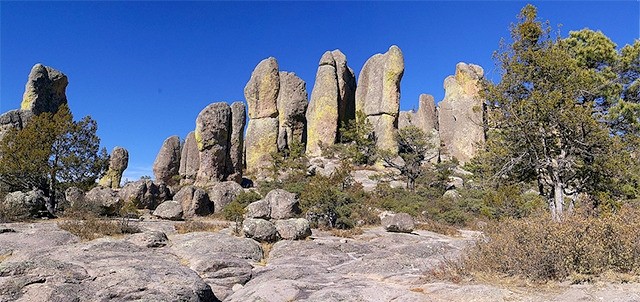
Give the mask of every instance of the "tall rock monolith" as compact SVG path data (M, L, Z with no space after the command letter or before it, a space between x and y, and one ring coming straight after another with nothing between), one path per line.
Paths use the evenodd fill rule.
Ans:
M433 96L428 94L421 94L419 97L419 106L417 111L401 111L398 122L398 130L410 126L414 126L420 129L428 136L431 147L426 153L426 158L432 160L433 162L437 162L439 154L439 147L440 145L438 127L438 111Z
M180 166L181 152L181 144L179 136L171 136L165 140L154 162L153 168L153 172L156 180L170 186L179 183L179 178L178 180Z
M308 97L305 82L292 72L279 71L280 88L277 100L277 105L279 121L278 146L279 151L291 149L295 144L304 148L303 142L306 142L306 115L308 103Z
M227 180L231 180L239 183L242 181L242 177L244 145L244 132L246 120L246 105L242 102L234 102L231 106L231 132L229 138L227 168Z
M31 70L25 88L21 105L21 110L31 110L33 114L38 115L43 112L56 112L60 104L67 103L66 92L66 88L68 84L68 77L59 71L50 67L39 64L35 64Z
M196 178L200 163L200 157L197 144L195 137L195 131L191 131L186 137L181 151L179 173L184 184L190 184L194 182Z
M127 150L124 148L116 146L112 151L110 155L109 162L109 166L108 170L104 176L99 180L99 185L103 187L113 188L114 189L119 188L123 173L128 166L129 155Z
M196 129L194 134L199 154L199 167L196 178L196 184L202 185L225 180L227 173L227 162L230 139L231 125L231 108L227 103L221 102L210 104L201 111L197 117L196 122Z

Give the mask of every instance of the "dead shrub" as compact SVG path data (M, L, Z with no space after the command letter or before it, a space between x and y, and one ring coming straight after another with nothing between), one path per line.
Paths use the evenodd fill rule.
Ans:
M446 224L433 220L427 220L427 221L416 223L415 228L417 230L424 230L444 235L451 236L459 236L460 234L457 228L450 225Z
M179 223L175 224L174 227L179 234L194 232L217 232L229 226L229 222L221 223L216 223L196 221L185 221L187 222Z
M57 223L60 228L69 232L87 241L107 236L115 236L142 232L137 226L130 225L128 220L124 219L118 220L106 220L95 218L90 218L85 220L70 220Z
M354 238L355 236L363 234L364 232L361 228L357 227L350 229L331 229L329 230L332 235L337 237L348 238Z

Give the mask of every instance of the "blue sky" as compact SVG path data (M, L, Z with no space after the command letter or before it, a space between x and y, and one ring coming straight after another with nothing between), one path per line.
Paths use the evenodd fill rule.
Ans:
M405 72L401 85L401 110L416 108L419 94L430 93L439 101L444 96L443 79L454 72L456 63L463 61L482 65L490 78L495 78L495 68L491 56L497 48L501 37L509 38L508 28L526 2L502 1L340 2L16 2L0 1L0 112L19 108L30 67L39 62L63 71L70 79L66 94L76 119L90 114L98 123L102 144L110 151L115 145L129 149L130 163L124 177L132 179L151 174L151 166L164 139L172 135L184 136L195 127L195 118L204 107L212 102L244 100L243 89L256 63L269 56L277 57L281 70L294 72L306 81L309 95L312 89L319 59L326 50L340 49L346 54L348 62L358 75L365 61L373 54L386 51L390 45L397 44L405 55ZM560 32L564 37L571 30L586 28L601 30L620 46L631 43L640 36L640 1L551 1L535 2L541 19L550 21L552 26L562 24Z

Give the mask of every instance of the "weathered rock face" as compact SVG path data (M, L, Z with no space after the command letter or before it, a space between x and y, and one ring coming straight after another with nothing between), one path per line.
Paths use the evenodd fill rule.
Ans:
M393 151L397 151L397 146L395 143L393 135L397 126L397 120L399 113L400 89L400 84L404 71L404 61L402 52L397 46L393 45L389 49L387 53L374 55L366 62L360 74L358 81L358 88L356 91L356 111L363 111L374 126L374 131L376 136L378 148L387 149ZM378 118L371 118L378 115Z
M17 110L12 110L0 115L0 141L6 133L11 129L15 128L19 130L23 129L28 121L33 115L31 111L25 110L15 109Z
M246 120L246 107L243 102L234 102L231 106L232 117L231 118L231 130L228 154L227 173L227 179L233 181L240 183L242 180L243 158L244 150L244 132Z
M401 111L398 122L398 130L410 126L414 126L422 130L430 139L431 149L427 151L426 158L434 161L438 161L440 142L438 128L438 113L433 96L426 94L421 94L419 98L419 106L417 111Z
M187 183L192 183L195 181L198 171L200 163L200 157L194 131L192 131L186 136L184 144L182 148L180 159L180 163L179 174L183 180Z
M123 204L123 199L118 195L119 194L110 188L96 187L89 191L85 195L85 200L88 204L93 205L100 208L100 214L105 215L113 215L117 214Z
M18 191L7 194L3 202L3 207L8 210L11 211L12 215L22 218L27 218L37 216L40 210L43 210L47 199L41 190L33 190L25 193Z
M278 151L277 144L279 126L277 100L280 89L280 82L277 62L275 58L271 57L260 62L251 74L251 78L246 85L244 91L245 96L248 106L248 114L250 119L247 128L247 133L245 143L246 171L251 174L258 173L270 164L270 153Z
M131 202L136 205L137 208L142 209L155 209L157 205L166 200L170 199L170 192L166 185L162 183L157 184L148 179L144 179L126 184L118 193L119 197L125 202Z
M173 200L174 200L181 204L183 212L183 217L188 218L196 216L202 216L207 215L213 212L213 205L210 200L207 192L202 189L189 185L187 185L174 195Z
M404 213L399 213L394 215L384 217L381 221L383 226L387 231L392 232L407 233L411 233L414 229L414 221L412 217L408 214Z
M356 81L354 71L348 66L346 56L339 50L337 49L331 52L336 64L336 73L338 81L339 99L338 107L339 105L338 116L339 123L338 127L340 127L342 123L346 123L350 120L355 119L355 103Z
M479 89L479 81L483 76L483 69L477 65L462 63L457 63L455 75L447 77L444 82L445 96L443 100L439 105L438 115L439 121L439 132L441 141L445 149L449 156L457 158L462 165L467 162L478 152L478 145L484 143L483 110L483 102L478 93Z
M64 195L65 193L65 199L69 204L72 207L77 204L82 204L84 201L85 197L85 193L80 189L76 187L70 187L65 190Z
M278 115L279 119L278 148L281 151L290 148L292 144L303 144L306 140L306 119L305 115L307 110L307 101L308 97L305 82L293 73L280 71L279 75L280 81L280 89L277 100Z
M336 73L336 62L331 52L327 51L323 55L320 60L315 83L311 95L311 99L307 113L308 133L308 137L306 152L309 156L321 156L321 146L330 146L334 144L337 138L338 132L338 113L339 109L338 105L339 97L338 81Z
M260 219L256 219L248 218L243 220L243 231L246 237L251 238L257 241L264 242L273 242L277 240L277 232L275 226L272 222L266 220Z
M226 103L220 102L211 104L204 108L197 117L195 135L198 149L200 152L200 166L198 170L196 182L203 184L225 180L227 170L226 166L229 147L230 128L231 116L231 107Z
M157 156L153 166L153 172L156 180L164 183L168 185L175 185L178 181L176 178L179 174L181 150L180 138L177 136L171 136L165 140Z
M153 215L160 218L164 219L173 220L181 220L183 217L183 210L181 204L176 201L170 200L162 203L154 210Z
M121 147L115 147L112 152L110 156L109 164L109 168L105 175L99 182L100 186L112 188L119 188L123 172L127 169L129 156L127 150Z
M218 183L212 187L208 191L208 195L213 205L214 212L219 213L223 211L224 207L230 203L243 191L242 187L238 183L231 181L227 181Z
M293 219L279 220L275 220L275 227L278 234L281 239L288 240L298 240L306 238L310 236L312 232L311 231L309 221L305 219L301 218L291 218Z
M61 104L67 103L66 92L66 88L68 84L68 77L59 71L47 66L40 64L35 64L29 75L21 105L21 110L31 110L33 114L37 115L43 112L56 112L58 108Z

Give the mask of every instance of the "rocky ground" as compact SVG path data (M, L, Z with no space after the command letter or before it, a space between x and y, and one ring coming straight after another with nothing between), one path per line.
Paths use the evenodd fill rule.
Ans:
M271 245L261 245L253 240L233 236L230 229L213 232L176 233L173 222L159 221L135 222L144 232L115 238L109 237L83 242L73 235L58 228L54 221L32 223L0 224L0 301L131 301L310 301L640 301L640 286L634 283L622 284L605 283L576 285L562 284L528 287L469 282L453 283L425 277L445 259L453 257L478 233L463 230L461 237L450 237L426 231L416 231L411 234L389 233L380 228L367 229L353 239L332 236L329 232L314 230L312 238L302 241L281 241Z

